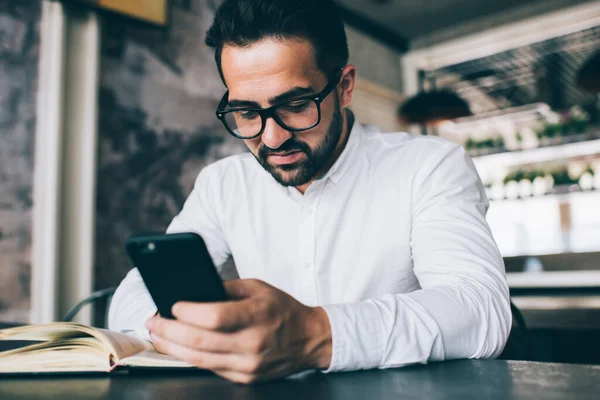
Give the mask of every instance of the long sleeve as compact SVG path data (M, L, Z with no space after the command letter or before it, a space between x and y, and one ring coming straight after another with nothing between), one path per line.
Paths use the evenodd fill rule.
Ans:
M397 367L411 364L462 358L485 358L499 356L505 344L511 327L511 316L508 290L503 262L485 219L488 204L483 187L472 163L461 147L444 142L434 161L422 167L415 175L412 184L412 207L411 244L414 272L422 289L410 293L386 295L354 304L339 304L323 306L330 320L333 343L332 361L328 372L332 371Z
M223 266L229 257L229 250L220 227L218 204L214 201L216 197L215 192L219 189L218 175L208 167L199 174L193 190L179 215L175 217L166 232L169 233L196 232L204 239L211 256L221 275L226 279L231 272L223 270ZM144 326L145 321L156 313L157 309L146 287L138 270L134 268L128 274L118 288L113 298L109 311L109 330L124 331L132 332L143 338L147 338L148 333Z

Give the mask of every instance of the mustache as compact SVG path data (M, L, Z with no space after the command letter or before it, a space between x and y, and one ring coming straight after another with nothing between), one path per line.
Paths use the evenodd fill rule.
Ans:
M308 155L312 154L311 153L311 149L306 143L298 141L293 139L289 139L278 148L274 149L269 148L263 144L259 150L259 156L261 160L265 161L269 155L273 155L286 153L298 151L303 152Z

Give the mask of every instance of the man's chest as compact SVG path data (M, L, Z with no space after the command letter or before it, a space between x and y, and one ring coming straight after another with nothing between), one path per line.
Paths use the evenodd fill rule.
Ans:
M249 203L245 210L239 208L226 233L228 243L240 277L261 279L288 292L309 305L346 301L356 301L376 295L414 290L418 284L413 274L410 247L411 207L409 196L394 190L378 190L366 187L344 191L342 187L326 187L304 197L299 201L273 201L263 197L264 210Z

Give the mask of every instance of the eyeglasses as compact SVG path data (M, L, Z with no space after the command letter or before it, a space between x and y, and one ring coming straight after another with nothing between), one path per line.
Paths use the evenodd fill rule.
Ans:
M252 139L261 135L264 131L267 119L272 118L283 128L289 131L296 132L305 131L313 128L321 122L321 104L335 88L340 80L343 69L339 69L320 93L303 96L266 108L239 108L225 109L228 102L228 90L224 95L216 111L216 115L230 133L237 138L244 139Z

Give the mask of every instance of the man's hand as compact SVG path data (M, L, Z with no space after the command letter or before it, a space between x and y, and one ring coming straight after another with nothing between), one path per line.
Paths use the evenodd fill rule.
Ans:
M263 282L255 280L238 280L225 282L225 288L231 301L220 303L188 303L182 302L175 304L172 311L177 320L169 320L154 316L145 323L150 332L154 347L161 353L169 354L204 369L208 369L229 380L241 383L249 383L281 377L309 369L326 369L330 366L332 341L328 317L322 308L305 306L287 294Z

